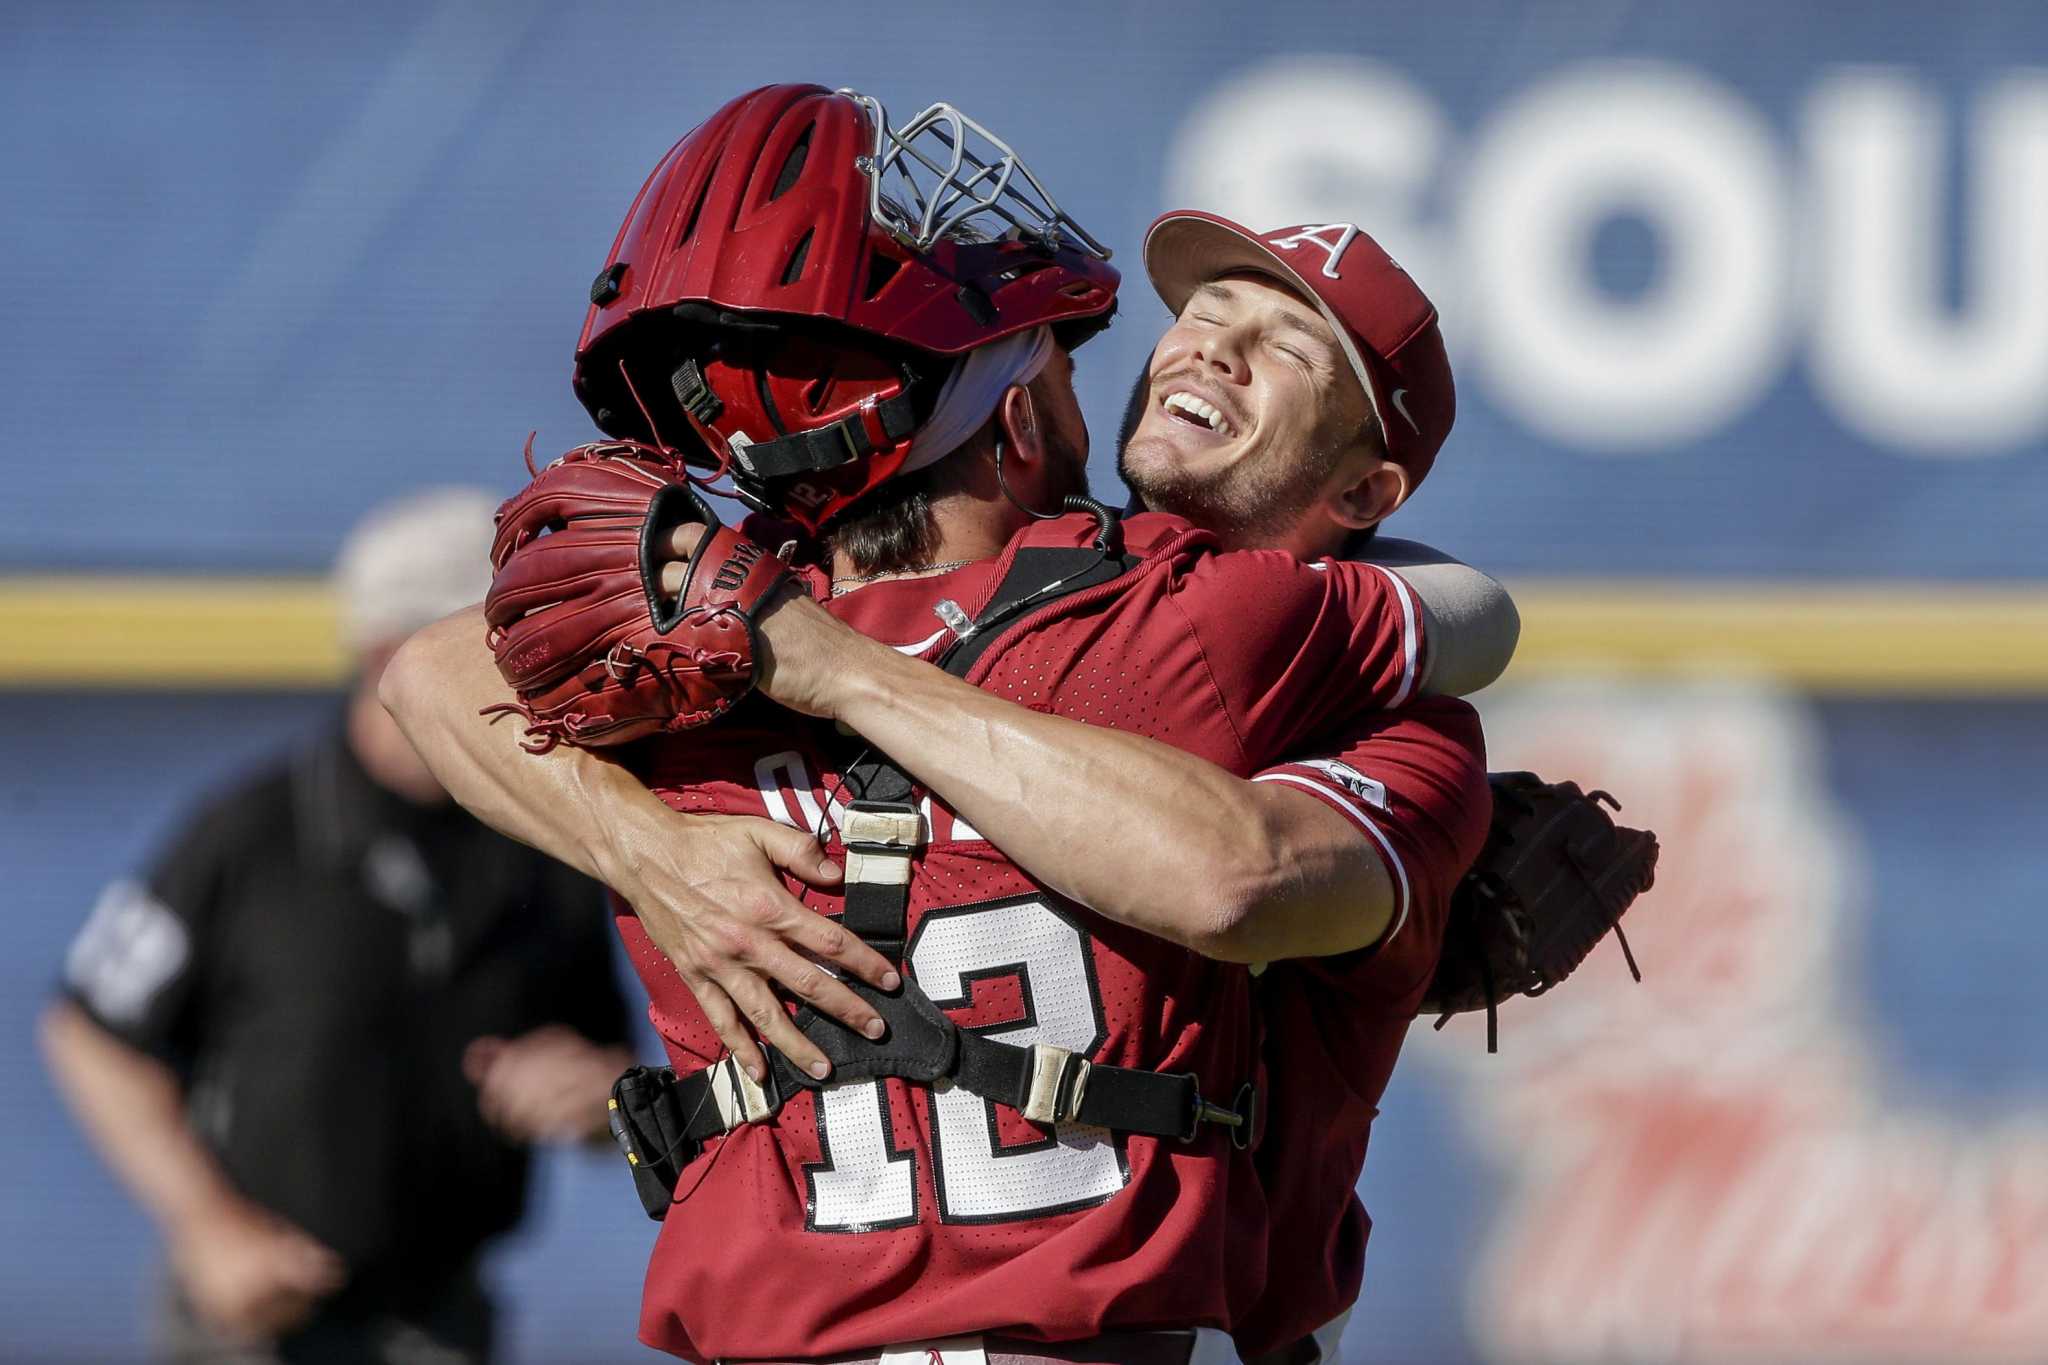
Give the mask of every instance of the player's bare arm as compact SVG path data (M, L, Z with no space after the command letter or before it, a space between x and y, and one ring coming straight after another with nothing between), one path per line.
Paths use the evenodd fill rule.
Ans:
M832 672L844 646L893 671L903 665L915 709L876 720L891 732L917 714L948 717L947 770L957 772L967 818L985 820L999 846L1014 832L1024 846L1013 856L1050 885L1163 937L1249 960L1358 945L1254 952L1249 942L1337 900L1348 902L1337 936L1376 936L1391 907L1385 870L1352 829L1310 796L1248 782L1163 744L1039 715L996 698L855 634L809 603L793 601L763 619L763 643L807 664L781 671L796 700L820 709L839 702L808 679ZM776 985L864 1032L880 1024L872 1008L817 967L814 956L890 990L896 975L876 953L787 894L778 867L820 887L835 884L840 872L807 836L766 820L677 814L618 763L567 745L536 755L521 748L515 728L481 722L477 712L506 698L475 609L445 619L414 636L386 669L379 694L439 781L484 822L604 882L629 902L698 997L719 1036L752 1073L764 1068L756 1033L808 1070L825 1063L822 1052L792 1026L774 991ZM1006 794L1018 789L1059 792L1066 798L1055 827L1042 833L1025 807L1010 811ZM1107 831L1144 833L1137 848L1105 842ZM1270 920L1258 895L1263 887L1277 897ZM1091 772L1113 780L1089 790ZM954 712L962 700L983 718Z
M40 1023L40 1043L58 1089L111 1167L159 1225L181 1285L205 1321L237 1337L256 1340L274 1336L307 1318L319 1301L342 1287L347 1270L334 1250L239 1193L190 1125L181 1084L170 1066L109 1033L75 1003L65 999L49 1006Z
M811 604L793 604L764 624L763 637L783 664L766 683L768 694L798 709L848 720L876 740L1049 885L1117 919L1213 956L1244 960L1338 952L1372 941L1385 925L1391 902L1387 873L1374 850L1319 802L1283 788L1247 782L1170 746L1035 713L998 699L857 635ZM424 747L447 750L462 768L441 775L466 802L500 828L607 880L635 903L674 905L721 899L746 880L728 881L725 859L748 856L764 881L768 870L738 831L720 831L744 845L728 854L713 841L699 854L678 849L698 838L630 776L605 761L564 759L544 764L549 780L526 785L534 761L472 720L476 705L502 699L502 688L462 617L446 622L449 658L430 664L423 637L395 667L386 694ZM733 984L750 1016L769 1015L770 999L734 963L713 964L700 942L684 967ZM1452 564L1446 581L1500 606L1507 600L1485 576ZM682 875L705 878L690 890L654 886L656 857L690 860ZM870 1016L849 996L832 1009L860 1028ZM830 1003L837 993L803 974L806 998ZM441 685L404 691L407 678L435 675ZM475 680L473 695L448 686L464 670ZM1435 666L1458 665L1458 651L1439 648ZM439 731L427 734L435 704L447 713ZM797 924L831 924L799 909ZM601 818L600 808L617 804L619 819ZM502 770L488 774L478 765L496 758ZM685 529L681 551L694 545L695 529Z
M1113 919L1218 959L1247 962L1342 952L1371 943L1385 929L1393 905L1390 879L1380 857L1349 823L1310 796L1272 784L1254 783L1163 742L1030 710L856 633L808 599L792 597L769 612L760 631L766 648L760 687L794 710L841 721L891 756L1026 870L1057 891Z
M764 690L795 709L837 714L841 703L830 689L860 677L862 699L892 707L864 730L1047 884L1122 921L1217 957L1248 961L1345 951L1376 939L1393 906L1387 872L1376 851L1321 802L1274 784L1251 783L1165 744L1039 714L998 699L854 633L811 603L794 601L763 619L763 645L783 662ZM489 823L605 881L643 911L687 980L707 982L707 1012L745 1064L759 1061L741 1015L807 1067L823 1058L787 1024L767 983L770 978L857 1028L867 1028L873 1012L807 963L770 954L755 935L791 928L790 945L848 967L856 958L822 952L838 927L784 896L770 862L818 868L818 852L789 829L755 830L749 821L676 815L615 763L569 748L536 757L518 748L511 728L481 726L475 712L505 698L475 613L465 613L416 636L386 674L383 696L450 791ZM1429 668L1490 680L1486 662L1512 634L1513 605L1486 575L1446 561L1419 601L1437 616L1462 599L1464 618L1492 624L1442 636ZM697 531L686 527L675 549L686 556ZM764 961L782 963L780 974L758 970Z
M817 886L837 885L841 872L808 836L766 820L677 813L617 763L566 745L540 756L522 750L515 726L487 724L476 713L507 695L484 641L482 611L474 607L428 627L407 642L382 675L379 695L437 778L461 804L488 824L603 882L632 904L656 945L671 959L726 1042L751 1070L764 1063L741 1017L803 1067L824 1063L823 1055L794 1029L773 988L778 986L863 1032L880 1028L879 1015L818 965L822 961L889 991L898 974L878 953L787 893L780 871Z

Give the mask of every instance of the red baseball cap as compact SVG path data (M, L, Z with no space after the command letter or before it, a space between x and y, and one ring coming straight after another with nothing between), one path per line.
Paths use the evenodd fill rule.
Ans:
M1315 303L1332 327L1364 389L1385 438L1388 458L1408 471L1411 491L1428 472L1455 419L1455 390L1435 308L1409 275L1354 223L1303 224L1260 234L1219 216L1191 209L1162 214L1149 228L1143 246L1144 263L1158 295L1177 314L1198 285L1237 270L1272 276Z

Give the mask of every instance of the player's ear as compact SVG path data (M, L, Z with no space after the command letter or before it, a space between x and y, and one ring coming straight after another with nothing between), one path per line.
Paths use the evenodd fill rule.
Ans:
M1043 458L1045 449L1043 424L1037 411L1035 400L1027 386L1013 384L1004 393L998 404L996 415L1006 447L1014 457L1027 464L1035 464Z
M1349 471L1327 497L1326 502L1331 519L1348 530L1362 530L1383 520L1405 502L1411 488L1405 468L1373 455L1363 467Z

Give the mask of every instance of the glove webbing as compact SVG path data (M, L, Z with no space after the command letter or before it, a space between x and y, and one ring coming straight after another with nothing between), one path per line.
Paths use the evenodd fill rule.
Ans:
M1620 920L1633 901L1653 885L1657 848L1654 834L1620 827L1599 811L1602 806L1618 811L1621 805L1603 789L1581 793L1574 783L1546 784L1532 772L1490 774L1497 819L1492 840L1503 840L1498 818L1503 811L1525 820L1537 812L1531 796L1543 798L1549 813L1540 825L1521 828L1507 842L1527 841L1533 847L1555 846L1557 873L1571 879L1600 913L1556 913L1557 879L1531 884L1518 855L1507 868L1481 873L1487 857L1468 873L1452 912L1485 916L1485 933L1452 934L1445 951L1457 943L1460 959L1476 970L1487 1020L1487 1051L1498 1052L1497 1004L1512 994L1542 995L1571 973L1610 930L1614 934L1633 980L1643 979ZM1512 961L1495 962L1487 936L1512 944ZM1442 1010L1433 1027L1440 1031L1458 1009ZM1557 839L1558 830L1577 831L1578 838Z

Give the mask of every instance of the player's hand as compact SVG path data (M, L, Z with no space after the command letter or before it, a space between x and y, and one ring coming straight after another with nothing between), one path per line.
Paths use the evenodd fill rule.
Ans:
M553 1023L511 1039L494 1036L475 1038L463 1052L463 1073L477 1089L479 1109L485 1120L514 1142L577 1142L606 1132L606 1103L612 1084L633 1059L627 1049L593 1043L569 1027Z
M840 686L858 668L857 651L872 645L800 592L785 591L779 600L762 610L755 627L759 647L756 688L779 704L801 713L831 719L839 714ZM671 599L682 591L688 561L707 530L700 524L686 524L672 529L658 559L661 591Z
M767 1075L757 1033L816 1078L828 1077L831 1067L821 1052L796 1029L776 986L871 1038L883 1035L880 1016L834 975L847 972L885 991L897 989L901 978L888 961L840 924L804 905L784 888L781 870L819 888L837 886L843 875L810 835L764 818L663 812L645 827L635 818L617 822L608 830L614 849L604 880L633 906L649 937L675 967L720 1039L757 1081Z
M321 1301L342 1287L347 1271L339 1255L284 1219L246 1200L231 1198L195 1214L172 1232L169 1249L174 1271L197 1315L211 1327L235 1339L250 1342L271 1341L304 1323Z

